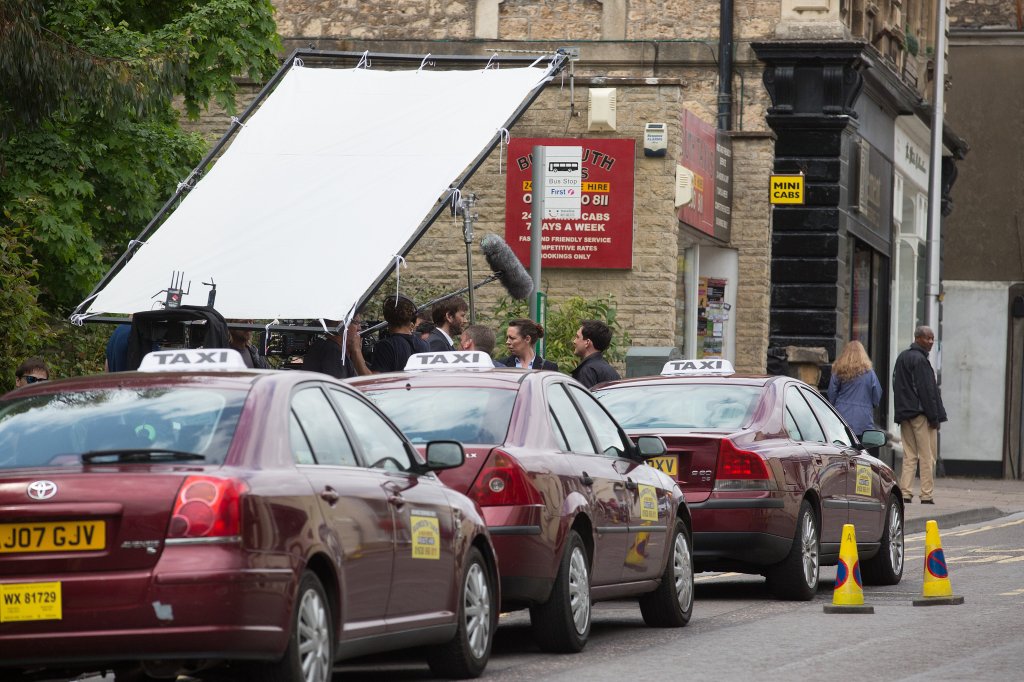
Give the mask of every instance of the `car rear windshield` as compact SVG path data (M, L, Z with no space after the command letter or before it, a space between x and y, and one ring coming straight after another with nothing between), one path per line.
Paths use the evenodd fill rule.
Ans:
M420 444L435 440L455 440L462 443L485 444L503 443L508 429L517 391L509 389L486 389L459 387L426 387L420 388L373 391L367 394L391 419L413 443Z
M636 386L597 392L597 396L624 428L674 428L739 429L750 421L762 390L756 386L685 383L687 384Z
M174 452L201 455L204 463L222 464L234 433L247 392L236 390L219 390L206 387L121 387L109 389L82 390L19 398L0 402L0 469L80 464L84 453Z

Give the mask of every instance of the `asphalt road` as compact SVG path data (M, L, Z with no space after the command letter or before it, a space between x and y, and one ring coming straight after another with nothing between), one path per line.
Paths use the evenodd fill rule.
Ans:
M875 607L875 614L824 614L823 606L831 603L835 568L823 569L817 597L811 602L778 602L769 595L761 578L726 574L699 574L694 616L687 627L676 630L646 628L634 603L618 601L595 606L592 639L580 655L553 655L540 652L530 637L527 615L518 613L503 615L491 660L483 679L496 681L555 680L598 682L657 679L776 680L828 680L847 679L1004 681L1019 678L1024 652L1024 513L963 527L941 533L953 591L966 599L963 605L916 607L911 602L922 594L924 533L908 535L904 579L897 587L867 587L864 600ZM337 668L336 680L393 681L430 679L428 670L418 657L396 654L346 663ZM88 681L112 680L93 676Z

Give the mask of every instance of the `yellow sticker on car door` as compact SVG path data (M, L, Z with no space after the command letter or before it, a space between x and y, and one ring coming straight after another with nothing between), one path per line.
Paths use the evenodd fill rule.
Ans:
M658 503L656 491L654 486L642 484L638 486L640 510L640 519L643 521L658 521Z

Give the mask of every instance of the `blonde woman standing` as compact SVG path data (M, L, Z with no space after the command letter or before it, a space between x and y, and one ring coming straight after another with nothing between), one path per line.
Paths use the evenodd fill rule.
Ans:
M882 391L879 381L873 369L873 365L861 342L855 340L849 342L833 364L828 390L828 398L858 436L867 430L875 428L873 420L873 410L880 402Z

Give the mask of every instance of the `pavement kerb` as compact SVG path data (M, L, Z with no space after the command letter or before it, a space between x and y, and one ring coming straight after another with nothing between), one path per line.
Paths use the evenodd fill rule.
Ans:
M919 533L924 532L928 520L935 520L940 530L968 524L987 521L1006 516L1012 513L993 507L984 507L932 515L928 518L905 519L905 534Z

